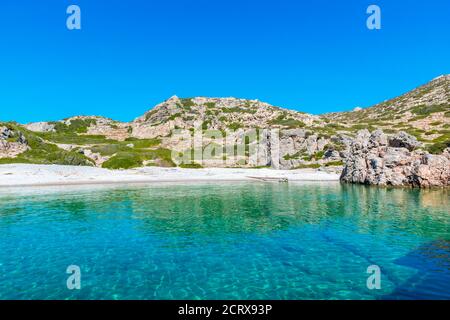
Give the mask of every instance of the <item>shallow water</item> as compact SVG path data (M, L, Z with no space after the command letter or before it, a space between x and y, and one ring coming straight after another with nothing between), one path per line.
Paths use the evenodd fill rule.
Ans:
M223 183L219 184L171 184L149 185L24 188L0 189L0 299L450 299L450 193L444 190L417 190L385 189L329 183L281 184L274 183ZM81 270L81 290L69 290L66 285L68 265L78 265ZM381 289L369 290L366 285L367 269L371 264L381 267Z

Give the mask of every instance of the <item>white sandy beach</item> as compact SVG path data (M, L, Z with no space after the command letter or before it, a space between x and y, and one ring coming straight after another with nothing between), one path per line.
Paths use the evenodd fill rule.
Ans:
M329 173L311 169L287 170L259 169L206 168L202 169L191 169L148 167L125 170L111 170L93 167L68 166L56 165L12 164L0 165L0 187L15 186L63 185L92 184L121 183L152 182L175 182L218 181L260 181L260 178L269 178L288 179L288 181L335 181L339 180L339 174Z

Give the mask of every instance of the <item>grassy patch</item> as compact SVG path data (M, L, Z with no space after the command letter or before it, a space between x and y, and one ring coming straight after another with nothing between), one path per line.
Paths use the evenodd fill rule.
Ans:
M68 125L62 122L49 122L55 126L55 130L60 133L87 133L87 129L92 125L96 125L97 121L96 119L72 119L71 121L70 119L70 124Z
M160 144L161 140L157 139L145 139L129 138L124 141L120 142L116 141L116 143L102 144L93 146L88 149L95 153L99 153L103 156L110 156L119 152L132 152L132 150L149 148L157 146ZM134 146L127 146L131 144Z
M344 165L343 161L339 160L340 161L331 161L325 164L326 167L333 166L342 166Z
M79 135L75 133L69 132L37 132L36 135L44 139L54 143L65 144L73 144L78 145L93 144L110 143L114 143L116 140L111 140L102 135Z
M358 125L354 125L351 127L352 131L357 131L365 129L369 130L371 132L377 129L373 126L369 124L356 124Z
M114 169L127 169L132 168L139 167L143 165L143 160L140 154L135 153L131 152L119 152L117 155L104 162L102 166L103 168Z

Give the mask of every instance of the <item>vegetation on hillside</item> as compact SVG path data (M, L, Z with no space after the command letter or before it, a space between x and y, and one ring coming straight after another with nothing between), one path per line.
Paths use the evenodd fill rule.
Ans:
M93 161L82 154L75 151L67 151L59 148L54 144L45 141L37 134L26 129L15 123L7 123L2 124L16 133L21 132L27 141L30 150L25 151L15 158L0 158L0 164L13 163L24 163L47 164L74 165L80 165L91 166L93 165Z

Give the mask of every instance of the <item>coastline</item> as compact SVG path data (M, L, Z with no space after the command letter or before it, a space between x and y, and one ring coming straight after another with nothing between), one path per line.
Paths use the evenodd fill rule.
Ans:
M261 182L268 178L268 182L277 181L286 179L290 182L310 182L339 181L339 174L325 172L314 169L280 170L265 168L261 169L241 168L210 168L194 169L147 167L123 170L112 170L94 167L55 165L17 164L0 165L0 188L12 187L35 186L91 185L96 184L115 184L173 182L219 182L248 181Z

